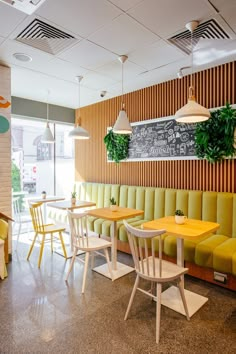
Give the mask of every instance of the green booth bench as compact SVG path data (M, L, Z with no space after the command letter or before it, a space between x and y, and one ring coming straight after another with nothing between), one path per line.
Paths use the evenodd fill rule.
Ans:
M209 235L197 240L185 240L184 245L184 252L185 266L189 268L189 274L194 276L236 291L236 193L210 192L149 187L145 187L111 184L107 184L87 182L76 183L77 198L81 200L92 201L96 203L96 207L100 208L109 206L109 198L114 197L119 206L131 208L140 209L144 211L144 215L127 220L133 227L140 227L144 222L170 215L174 215L175 209L182 209L184 213L188 218L215 222L220 223L220 227L215 234ZM89 229L105 237L110 237L111 227L111 221L100 219L93 217L89 217ZM163 239L164 253L167 259L175 261L177 252L176 238L165 233ZM122 221L117 224L118 234L118 249L122 251L130 253L127 235ZM67 224L67 217L66 213L50 207L50 209L48 217L60 223Z

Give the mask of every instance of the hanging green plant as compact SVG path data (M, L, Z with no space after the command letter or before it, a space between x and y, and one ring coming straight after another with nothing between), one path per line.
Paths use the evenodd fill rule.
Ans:
M117 163L118 163L122 160L123 160L127 159L128 155L129 142L130 136L128 135L119 134L115 134L111 128L108 133L104 138L104 143L105 143L108 154L108 160L111 160Z
M206 122L200 123L196 125L195 135L196 153L197 157L206 159L212 163L221 161L227 157L233 157L236 152L235 143L236 143L234 134L236 127L236 110L234 109L227 103L225 107L211 112L211 117Z

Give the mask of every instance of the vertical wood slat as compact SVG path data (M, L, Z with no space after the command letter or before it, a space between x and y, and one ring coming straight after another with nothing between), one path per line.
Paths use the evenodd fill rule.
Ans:
M108 126L112 126L117 118L121 105L121 97L116 97L105 101L81 108L82 126L90 132L92 138L87 141L76 141L75 154L76 180L146 186L157 186L167 188L176 188L198 190L207 190L231 192L236 192L236 160L226 160L221 163L211 164L204 160L128 162L117 164L107 162L105 145L103 141ZM130 121L134 122L171 115L187 102L188 90L190 82L190 76L185 76L182 80L178 79L156 85L124 95L127 113ZM196 95L198 102L209 108L225 105L226 101L232 104L236 104L236 62L232 62L194 74L194 78L196 89Z

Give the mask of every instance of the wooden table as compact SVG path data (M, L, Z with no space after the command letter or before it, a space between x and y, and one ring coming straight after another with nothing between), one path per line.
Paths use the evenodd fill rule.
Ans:
M47 220L46 205L46 204L55 201L61 201L65 199L64 197L52 196L46 196L46 198L39 197L35 196L37 197L28 198L24 199L29 203L43 203L44 210L44 221L46 224Z
M93 207L91 206L96 206L96 203L94 202L90 202L86 201L76 200L76 203L74 204L71 203L71 200L63 200L65 201L61 201L53 203L49 203L48 207L56 208L62 210L68 210L73 211L77 209L84 208ZM71 250L67 251L67 258L72 258L73 254L73 241L71 233L70 236L70 249ZM59 251L57 251L57 253L63 256L65 255ZM83 253L85 253L80 251L79 250L78 255Z
M185 239L189 240L198 239L215 231L219 228L220 225L216 223L198 220L190 219L186 220L185 224L180 225L175 223L174 216L171 216L147 222L143 224L143 228L148 229L165 229L168 234L177 237L177 265L184 267L184 241ZM183 305L177 287L172 286L166 290L162 293L162 304L184 315L185 313ZM204 305L208 300L208 298L199 295L195 293L189 291L185 289L185 295L188 307L190 317ZM184 289L184 276L182 276L181 281L181 285Z
M129 208L118 207L118 211L111 211L109 207L105 208L102 208L90 210L88 211L88 215L112 221L111 230L111 243L112 241L111 257L113 276L113 280L117 279L135 270L133 268L128 266L117 261L117 221L124 220L122 219L127 219L141 215L144 213L142 210L138 210ZM111 279L110 274L107 269L107 264L94 268L94 270L103 275Z

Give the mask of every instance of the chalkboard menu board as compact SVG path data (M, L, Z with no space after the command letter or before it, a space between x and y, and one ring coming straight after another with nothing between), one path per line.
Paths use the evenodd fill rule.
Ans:
M195 124L183 124L177 123L173 117L169 117L167 118L153 119L151 120L139 122L132 124L132 133L129 145L129 157L126 161L136 161L159 160L169 160L192 159L196 159L195 150L195 143L194 138Z

